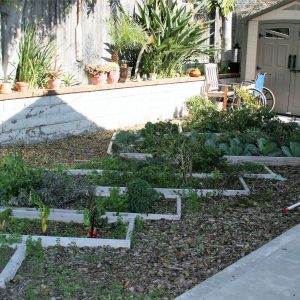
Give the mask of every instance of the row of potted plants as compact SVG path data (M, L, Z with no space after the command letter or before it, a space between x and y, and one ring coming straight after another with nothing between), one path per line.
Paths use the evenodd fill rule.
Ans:
M102 64L88 64L85 66L85 70L88 75L90 80L93 85L105 84L106 83L113 84L118 82L120 77L120 68L118 64L113 62L108 62L110 63Z

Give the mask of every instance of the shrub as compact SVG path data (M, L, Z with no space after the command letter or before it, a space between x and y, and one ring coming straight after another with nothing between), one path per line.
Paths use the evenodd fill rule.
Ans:
M208 111L215 111L216 109L215 105L212 102L212 101L204 97L198 96L194 96L196 97L189 98L186 102L185 104L188 110L189 114L189 116L193 119L197 120L197 119L202 117L200 116L207 114Z
M24 192L28 194L30 190L36 188L42 182L43 171L29 166L25 162L20 155L15 152L11 155L8 155L3 157L0 162L0 201L1 205L8 204L11 199L18 197L20 193Z
M185 7L178 5L176 1L157 0L153 1L142 1L137 4L137 20L147 31L149 36L151 36L151 43L146 50L142 61L152 62L149 66L150 72L157 72L166 76L170 76L180 69L184 63L193 58L204 54L206 55L210 53L210 47L204 44L208 37L206 34L207 30L207 24L200 23L195 21L194 14L198 9L190 11Z
M130 212L137 213L149 213L153 212L153 208L156 203L160 200L160 194L153 189L149 184L149 183L141 179L136 179L129 182L129 183L127 187L128 199L128 207Z
M102 203L105 210L105 211L114 212L127 212L128 210L128 195L125 193L121 194L120 192L120 188L112 188L110 192L110 196L108 197L100 197Z
M178 126L177 124L173 124L170 122L162 122L154 123L148 122L144 125L146 126L141 130L141 134L144 139L142 148L147 151L152 152L157 152L158 147L166 136L175 134L179 132Z

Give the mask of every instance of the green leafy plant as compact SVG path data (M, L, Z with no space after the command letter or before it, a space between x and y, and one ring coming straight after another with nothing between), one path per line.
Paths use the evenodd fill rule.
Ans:
M124 212L128 211L128 195L125 193L120 193L120 188L115 187L117 188L112 188L110 191L110 196L108 197L101 197L100 200L100 204L101 202L103 206L105 210L105 211L116 212Z
M141 131L141 136L145 139L143 140L142 149L143 149L150 152L155 151L156 151L159 146L163 141L164 137L178 133L179 129L177 124L173 124L170 122L159 122L155 123L147 122L144 127Z
M83 210L84 221L84 225L85 225L90 228L89 229L88 236L92 238L98 237L97 236L97 228L103 226L106 220L106 219L102 217L105 213L105 209L104 208L103 203L100 198L97 200L93 192L93 190L89 190L88 192L87 190L87 203L88 207Z
M286 156L290 157L294 156L295 157L300 157L300 143L298 142L290 142L290 147L284 146L281 147L282 151Z
M68 87L78 85L80 84L80 81L75 77L76 76L68 73L65 73L62 79L62 81L64 85L64 86Z
M122 50L137 48L141 48L146 46L147 36L146 32L145 32L143 27L134 20L134 18L129 15L122 10L119 10L118 14L114 15L108 22L108 28L111 40L111 44L113 45L114 49L112 57L113 62L119 64L119 52Z
M127 189L128 197L128 207L130 212L137 213L149 213L153 212L153 209L155 205L160 199L161 198L160 194L153 189L150 185L149 183L144 180L140 179L135 179L128 183Z
M200 96L194 96L196 97L192 97L186 100L185 104L187 108L189 113L189 117L192 119L197 120L199 116L200 116L211 110L215 111L216 110L216 106L212 103L212 101L204 97Z
M12 209L8 208L10 209L5 209L4 211L0 212L0 230L3 230L5 225L5 224L8 220L12 214Z
M163 74L166 76L171 76L175 74L177 70L181 69L182 65L193 57L210 54L212 50L204 44L208 37L206 36L207 24L199 23L193 18L197 8L192 12L185 7L177 4L177 1L153 0L148 0L137 3L137 20L146 30L151 39L151 41L145 51L142 61L146 61L151 64L147 67L151 70L149 71Z
M0 161L0 204L4 205L8 204L11 199L18 197L22 190L26 192L27 196L31 188L37 187L40 183L42 179L43 171L37 168L33 168L26 164L20 155L16 152L15 150L13 154L4 156Z
M40 213L41 219L41 221L42 233L45 234L47 230L47 220L50 214L50 210L48 206L46 206L36 192L32 190L31 192L30 190L29 201L29 202L36 206Z
M282 152L280 148L278 148L276 143L271 141L269 141L263 138L259 138L257 141L258 147L261 154L267 156L278 156L282 155Z
M17 70L17 80L29 83L30 87L35 88L42 87L46 86L48 78L48 74L50 70L54 60L55 56L55 50L54 43L53 39L45 36L38 33L38 29L37 26L32 27L28 25L25 27L24 34L20 42L19 49L19 64Z

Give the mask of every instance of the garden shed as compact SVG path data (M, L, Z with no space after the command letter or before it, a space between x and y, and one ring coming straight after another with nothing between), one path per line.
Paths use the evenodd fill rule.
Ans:
M269 87L274 93L276 100L274 111L278 113L285 114L300 115L300 0L285 0L268 8L244 18L242 21L244 27L242 53L242 65L241 72L242 78L249 80L254 79L257 72L265 72L271 74L266 77L265 86Z

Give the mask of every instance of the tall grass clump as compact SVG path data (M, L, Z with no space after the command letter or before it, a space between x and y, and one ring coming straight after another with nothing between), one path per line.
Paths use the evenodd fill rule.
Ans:
M44 35L38 32L37 26L31 26L27 25L24 30L24 33L19 46L19 63L17 71L17 80L20 81L27 82L31 88L45 87L47 83L48 77L48 73L52 65L55 58L55 48L53 38Z

